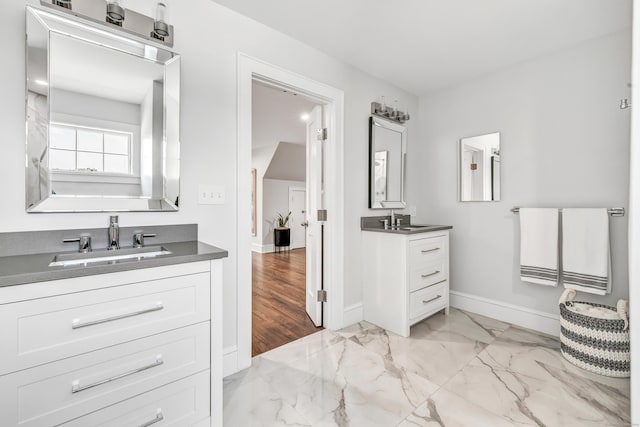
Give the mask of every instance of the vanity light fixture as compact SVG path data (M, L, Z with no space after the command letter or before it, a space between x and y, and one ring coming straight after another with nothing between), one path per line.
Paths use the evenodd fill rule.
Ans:
M167 6L163 3L159 2L156 7L156 16L154 22L154 28L150 36L157 39L162 40L170 34L169 26L166 22L166 12Z
M117 36L112 30L117 29L125 33L131 34L166 46L173 47L174 41L174 27L167 23L167 6L164 2L157 3L155 17L147 16L138 12L123 7L123 0L39 0L41 5L59 12L65 13L109 28L112 35ZM128 40L132 43L138 43L125 36L123 40ZM71 5L72 1L74 1L73 11Z
M125 19L125 10L120 4L120 0L107 0L106 15L106 21L110 23L118 26L122 26L122 24Z
M302 121L306 122L308 121L310 117L308 113L303 113L300 117Z
M72 0L53 0L53 3L58 6L62 7L66 9L72 9Z
M394 103L394 107L387 106L385 103L384 97L382 97L382 102L371 102L371 114L382 117L386 119L398 122L403 123L409 120L410 116L408 110L406 112L402 111L397 108L397 99Z

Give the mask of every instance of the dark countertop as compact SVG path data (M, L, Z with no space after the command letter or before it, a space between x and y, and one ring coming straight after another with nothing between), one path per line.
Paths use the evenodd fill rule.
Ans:
M362 227L361 230L363 231L378 232L396 234L410 235L444 230L448 230L453 228L452 226L444 225L431 225L422 227L418 225L419 229L409 230L405 230L402 228L409 227L416 227L416 225L404 225L399 228L393 228L385 229L381 227Z
M75 253L71 251L55 253L33 254L9 256L0 257L0 287L62 279L146 268L224 258L228 256L228 251L197 241L190 241L186 242L164 243L159 244L173 253L140 260L134 259L97 262L85 265L62 266L48 267L54 256L64 253Z

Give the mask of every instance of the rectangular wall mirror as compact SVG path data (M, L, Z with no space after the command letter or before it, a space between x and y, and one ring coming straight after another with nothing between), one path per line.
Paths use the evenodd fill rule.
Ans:
M459 145L459 201L500 201L500 133L492 133L491 134L481 135L461 139Z
M404 175L407 138L407 131L404 125L375 117L370 117L369 135L370 149L369 180L369 208L376 209L404 208L406 205L404 199Z
M58 13L27 7L27 69L26 119L27 123L26 208L29 212L149 211L176 211L179 203L180 115L180 57L171 51L122 34L113 34L106 30Z

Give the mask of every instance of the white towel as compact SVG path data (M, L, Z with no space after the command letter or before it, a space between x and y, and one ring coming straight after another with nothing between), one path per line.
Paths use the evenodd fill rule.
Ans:
M562 274L565 288L570 288L594 294L603 295L611 292L610 248L609 225L609 216L606 208L597 209L563 209L562 215L563 237L563 263Z
M549 286L558 286L558 252L559 235L558 226L559 222L558 209L548 208L520 208L520 217L521 244L520 251L520 273L522 281Z

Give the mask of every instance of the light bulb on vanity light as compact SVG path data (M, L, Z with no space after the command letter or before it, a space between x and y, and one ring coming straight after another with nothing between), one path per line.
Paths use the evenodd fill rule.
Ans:
M107 22L117 25L122 26L122 23L125 19L125 10L121 4L121 0L107 0L106 17Z
M161 3L157 3L156 10L156 18L155 16L153 35L158 38L163 39L169 35L169 26L167 23L167 8L166 4L159 2Z
M302 121L306 122L308 121L310 117L308 113L302 113L300 117Z

